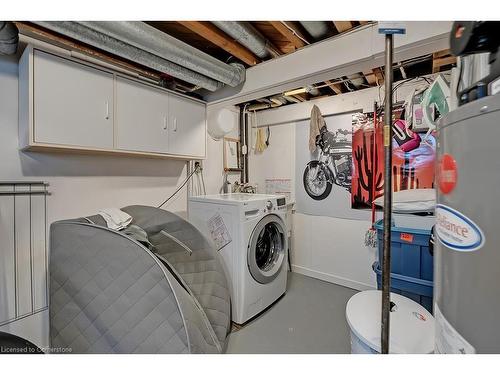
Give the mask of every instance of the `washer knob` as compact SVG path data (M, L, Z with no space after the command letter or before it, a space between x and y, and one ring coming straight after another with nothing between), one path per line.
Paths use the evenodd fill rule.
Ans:
M267 200L266 207L269 211L270 210L273 208L273 204L272 201L269 200L268 202Z

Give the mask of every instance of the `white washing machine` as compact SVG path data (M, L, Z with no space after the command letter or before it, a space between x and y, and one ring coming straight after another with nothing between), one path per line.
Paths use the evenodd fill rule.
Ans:
M219 249L232 285L232 319L235 323L242 324L263 311L285 293L287 278L287 255L288 247L286 221L287 210L285 196L255 194L237 194L209 195L189 198L188 208L189 220Z

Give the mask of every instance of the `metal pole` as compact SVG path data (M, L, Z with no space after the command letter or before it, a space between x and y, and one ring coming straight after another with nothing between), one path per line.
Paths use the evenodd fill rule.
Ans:
M393 75L392 65L393 65L393 34L386 34L385 41L385 110L384 117L385 121L384 128L384 151L385 155L384 160L384 227L383 250L382 281L382 296L381 339L381 354L389 354L390 311L390 275L391 269L390 265L391 259L391 221L392 199L392 107L393 97L392 93Z

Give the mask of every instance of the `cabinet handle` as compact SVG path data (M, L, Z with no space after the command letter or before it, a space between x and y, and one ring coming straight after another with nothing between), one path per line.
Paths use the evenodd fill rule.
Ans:
M108 120L109 118L109 103L110 102L106 101L106 108L105 119Z
M164 116L163 119L163 130L167 130L168 126L168 120L167 116Z
M177 119L175 116L173 119L173 125L172 129L175 133L177 130Z

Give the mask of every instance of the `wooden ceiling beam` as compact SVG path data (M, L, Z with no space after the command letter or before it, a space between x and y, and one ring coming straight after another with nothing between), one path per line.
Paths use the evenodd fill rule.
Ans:
M451 51L450 49L446 49L446 50L439 51L434 53L433 56L433 57L438 58L446 56L451 55Z
M333 21L334 24L336 28L339 33L342 33L349 30L349 29L353 28L353 25L351 21Z
M294 97L300 101L300 102L304 102L308 100L307 99L306 94L296 94L292 96Z
M372 70L365 70L367 71L363 71L365 78L370 86L376 86L377 84L377 78L374 71Z
M329 88L334 94L339 95L343 93L342 89L341 88L341 84L335 83L329 80L327 80L326 79L325 84L327 84Z
M250 51L243 46L236 42L230 37L210 22L198 21L176 21L190 30L223 49L235 57L249 65L255 65L261 61L261 60Z
M375 75L376 80L378 85L382 86L384 83L384 75L381 69L379 68L374 68L373 71Z
M441 67L444 66L457 63L456 62L456 57L454 56L450 56L440 57L439 58L438 53L434 53L433 56L433 64L432 71L433 73L437 73L439 72Z
M303 48L306 44L302 39L298 37L298 33L294 32L295 31L290 30L291 26L288 27L280 21L269 21L270 24L282 35L291 43L295 49Z

